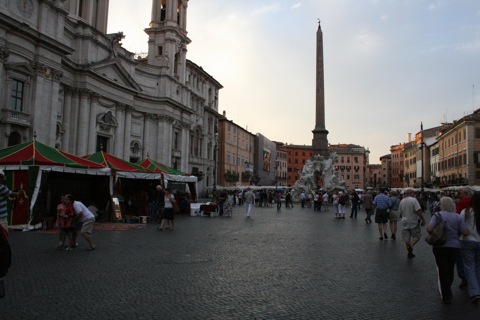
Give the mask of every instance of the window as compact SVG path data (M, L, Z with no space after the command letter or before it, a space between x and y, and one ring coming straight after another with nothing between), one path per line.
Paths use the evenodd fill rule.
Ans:
M107 151L108 149L108 138L103 136L97 136L97 142L96 151Z
M175 132L177 131L173 132L173 139L172 146L174 150L178 150L179 148L180 140L179 142L180 137L179 136L179 132Z
M17 111L23 111L23 104L24 86L24 82L17 80L14 79L12 83L11 95L10 100L10 109Z
M21 135L17 132L11 132L8 138L8 146L11 146L16 145L21 143Z

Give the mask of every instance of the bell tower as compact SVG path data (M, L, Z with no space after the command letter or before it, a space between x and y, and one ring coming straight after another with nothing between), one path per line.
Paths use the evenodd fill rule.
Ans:
M178 79L181 83L185 83L186 69L186 60L187 46L191 41L187 36L187 32L186 28L187 22L187 16L188 0L152 0L152 4L151 21L148 28L144 30L149 35L148 46L148 64L167 67L169 75Z

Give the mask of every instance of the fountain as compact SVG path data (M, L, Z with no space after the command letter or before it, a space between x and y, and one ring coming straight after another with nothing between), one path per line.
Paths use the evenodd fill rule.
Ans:
M326 158L321 155L314 155L312 160L307 160L300 175L300 179L296 181L293 187L297 195L302 192L309 193L315 193L320 190L331 192L335 190L345 190L345 181L338 179L334 164L337 158L337 154L333 152Z

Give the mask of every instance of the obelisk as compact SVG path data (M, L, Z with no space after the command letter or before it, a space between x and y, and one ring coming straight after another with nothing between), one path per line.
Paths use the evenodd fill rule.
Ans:
M329 155L328 148L328 140L327 138L328 132L325 127L325 104L324 81L323 47L323 35L319 21L317 33L316 66L316 108L315 127L312 131L313 135L312 144L313 155L317 155L319 154L325 157Z

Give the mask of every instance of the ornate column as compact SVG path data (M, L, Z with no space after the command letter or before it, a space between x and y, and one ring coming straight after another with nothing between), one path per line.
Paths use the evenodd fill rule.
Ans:
M72 93L71 88L65 86L64 89L64 96L63 117L62 116L64 132L62 143L63 147L62 149L67 152L69 152L70 144L70 131L71 115Z
M181 29L186 30L187 30L187 16L188 0L183 0L181 6L180 26Z
M50 80L50 96L52 108L51 109L49 125L49 130L48 145L52 146L56 145L57 135L57 126L58 118L60 85L60 81L63 76L63 72L51 68L45 69L44 76L45 78Z
M91 94L90 90L83 89L80 94L80 98L78 118L78 123L77 146L76 155L81 156L87 155L88 132L89 126L88 122L89 118L90 104L89 106L90 98L90 94Z
M87 154L90 154L95 153L96 149L96 138L97 134L96 129L96 122L97 108L98 100L100 97L100 95L94 92L91 96L90 103L89 118L88 143L87 150Z
M124 114L126 107L125 105L117 105L115 115L118 122L118 126L115 130L114 137L114 142L113 155L117 156L118 157L122 157L123 155L124 135L121 128L125 128L125 119Z
M124 136L123 153L121 158L125 160L129 161L130 155L131 130L132 124L132 115L133 107L129 106L126 106L125 111L125 117Z
M67 127L70 133L69 141L68 146L69 144L69 148L67 151L74 154L77 154L76 149L76 140L78 128L78 114L79 98L80 94L77 88L75 88L72 92L70 119L70 123L66 123L66 127Z
M147 156L147 154L152 154L153 156L153 147L152 149L150 143L151 127L151 123L150 119L154 119L153 118L154 115L150 114L146 114L144 118L144 122L143 141L143 145L144 145L142 157L144 160Z

